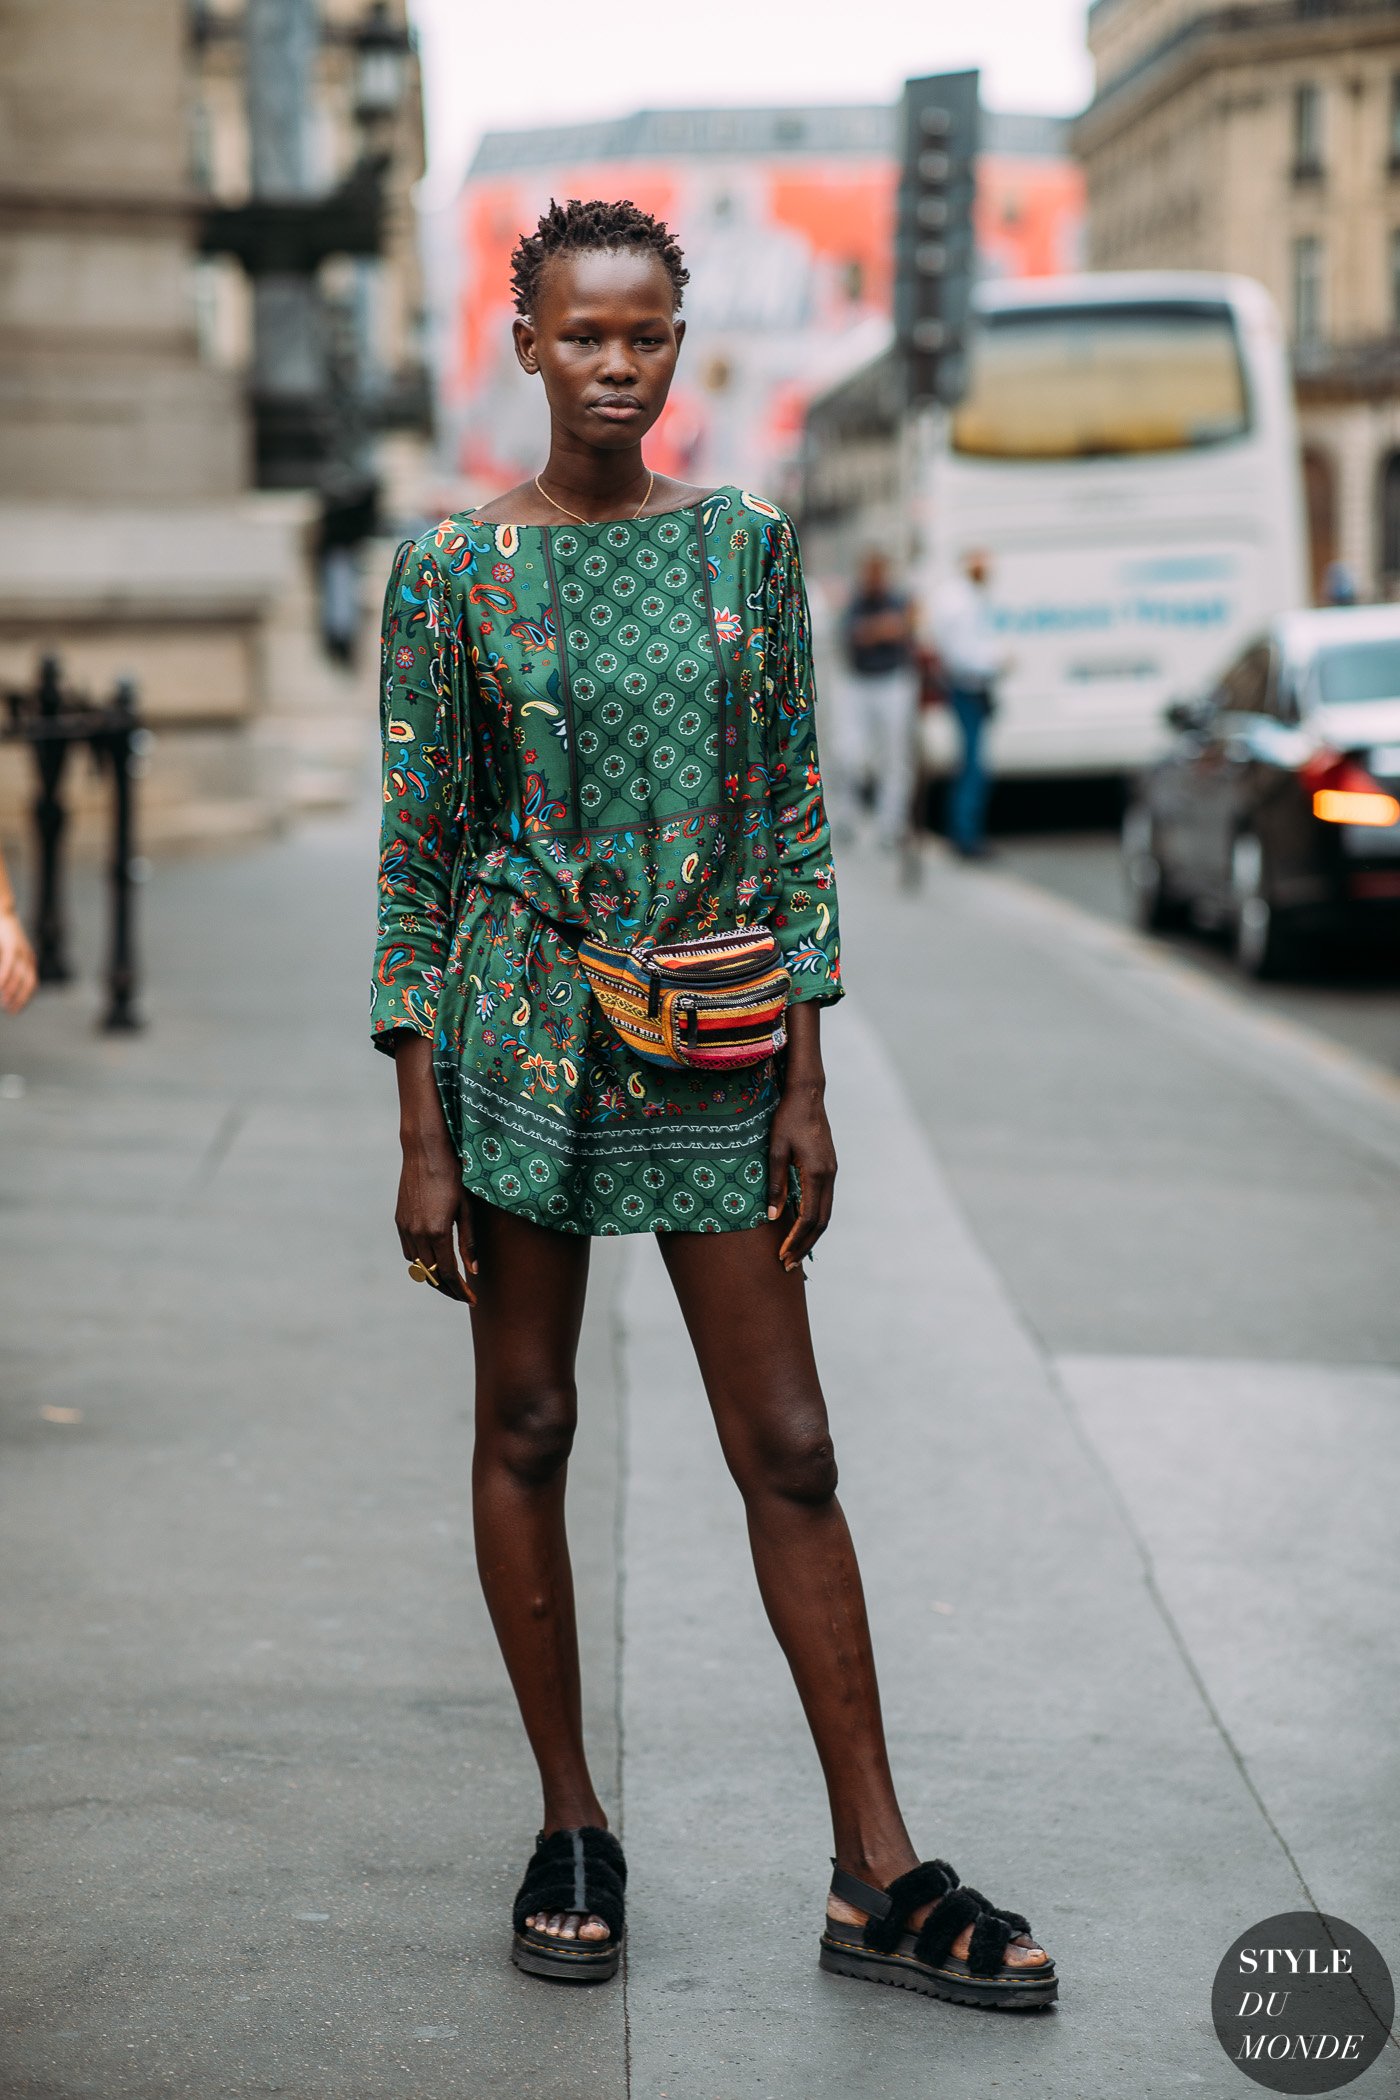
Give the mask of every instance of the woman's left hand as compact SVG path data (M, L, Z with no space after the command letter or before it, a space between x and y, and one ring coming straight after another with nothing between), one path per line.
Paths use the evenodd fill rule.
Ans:
M771 1126L769 1154L768 1220L780 1219L788 1203L790 1170L796 1171L800 1193L799 1212L779 1248L779 1259L788 1271L797 1268L827 1228L832 1209L837 1162L825 1105L825 1077L821 1062L819 1032L820 1009L812 1002L802 1002L788 1010L789 1039L784 1090Z
M23 1007L35 989L37 974L34 952L13 906L0 897L0 1006L12 1013Z

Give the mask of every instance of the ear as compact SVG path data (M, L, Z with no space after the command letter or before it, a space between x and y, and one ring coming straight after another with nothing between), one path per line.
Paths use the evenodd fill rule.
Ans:
M536 344L537 332L532 320L520 317L513 322L513 333L515 352L520 366L527 374L538 375L539 365Z
M686 320L681 318L674 321L674 330L676 345L678 354L684 340L686 331Z

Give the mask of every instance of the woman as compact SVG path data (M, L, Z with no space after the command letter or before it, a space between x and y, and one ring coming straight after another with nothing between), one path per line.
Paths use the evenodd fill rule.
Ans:
M732 486L705 492L648 472L640 448L664 406L682 340L683 259L666 227L626 202L554 205L514 253L516 356L543 384L552 419L549 458L537 477L399 550L385 606L385 802L373 1038L397 1063L404 1159L395 1220L412 1277L471 1307L476 1372L475 1539L481 1581L543 1783L542 1832L515 1906L513 1959L531 1974L577 1982L611 1977L619 1966L626 1868L585 1759L563 1485L575 1422L574 1369L592 1234L654 1231L695 1348L726 1459L744 1498L759 1586L803 1701L829 1788L837 1864L820 1951L824 1967L970 2002L1024 2006L1054 1997L1054 1969L1015 1913L997 1911L941 1862L918 1863L892 1790L858 1567L835 1491L836 1470L809 1337L801 1263L829 1221L836 1162L824 1102L819 1010L840 995L836 908L814 733L806 609L794 536L783 513ZM792 978L784 1054L721 1073L665 1069L632 1054L592 994L578 954L585 937L621 950L758 926L773 930Z

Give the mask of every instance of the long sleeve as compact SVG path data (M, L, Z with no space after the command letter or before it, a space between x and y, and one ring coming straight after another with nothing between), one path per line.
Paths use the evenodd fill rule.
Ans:
M792 980L791 1000L831 1002L842 996L837 899L830 838L817 749L810 618L794 529L785 517L769 529L769 552L765 586L764 709L767 772L773 820L772 847L777 884L765 916L778 937Z
M386 589L381 642L380 722L383 747L383 807L378 884L378 930L372 988L372 1029L375 1046L391 1054L396 1032L407 1029L432 1038L451 933L452 878L463 821L469 748L460 712L458 649L444 580L428 544L408 542L398 550Z

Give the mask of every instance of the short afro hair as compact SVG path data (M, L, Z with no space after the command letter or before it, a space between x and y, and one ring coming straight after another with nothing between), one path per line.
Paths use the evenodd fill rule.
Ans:
M664 265L672 284L675 310L679 310L689 277L680 246L666 224L625 199L615 201L570 199L562 206L552 199L548 210L540 217L535 233L520 237L510 260L516 310L524 317L533 312L545 263L563 253L626 249L650 250Z

